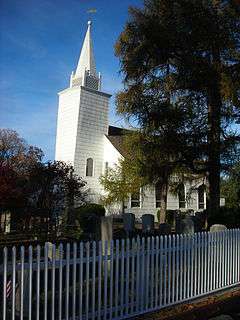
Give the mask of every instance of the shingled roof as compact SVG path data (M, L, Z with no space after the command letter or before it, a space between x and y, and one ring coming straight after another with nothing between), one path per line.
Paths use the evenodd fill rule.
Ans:
M124 142L124 136L127 132L131 131L130 130L117 127L111 126L109 126L108 133L108 135L106 135L107 138L111 143L118 151L123 157L126 156L126 151L125 151L123 146Z

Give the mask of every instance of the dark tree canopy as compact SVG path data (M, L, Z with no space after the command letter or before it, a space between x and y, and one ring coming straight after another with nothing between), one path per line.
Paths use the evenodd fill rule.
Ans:
M236 154L236 144L240 141L234 126L240 119L240 17L239 6L236 1L204 0L145 0L143 9L129 8L130 17L116 45L116 54L120 59L121 67L124 77L125 89L117 95L117 104L118 112L124 115L128 120L137 125L144 134L150 135L161 141L161 148L147 147L154 153L165 153L169 163L174 163L190 170L194 173L204 173L208 176L209 184L209 211L218 210L220 199L220 172L230 167Z
M67 224L74 224L75 220L73 207L75 202L79 205L85 203L85 193L84 188L86 184L82 179L75 174L72 166L59 161L48 162L44 163L41 161L43 156L42 151L38 148L29 145L14 131L6 129L0 129L0 211L7 211L12 212L15 220L36 216L49 218L52 222L65 212L67 213Z

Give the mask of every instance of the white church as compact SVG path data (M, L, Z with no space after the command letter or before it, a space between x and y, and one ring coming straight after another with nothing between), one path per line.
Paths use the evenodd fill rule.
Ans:
M56 149L55 159L60 160L73 165L75 172L85 180L89 189L89 201L98 203L104 191L99 181L100 176L105 172L106 168L114 166L123 155L121 148L123 129L109 125L109 100L111 95L102 91L101 87L102 83L102 77L96 70L91 37L91 22L89 21L86 33L76 71L71 73L69 87L59 93L59 102L57 122ZM167 205L167 209L174 210L178 209L184 211L189 210L200 211L206 208L206 196L201 178L201 180L191 195L190 200L187 195L192 187L190 182L182 186L182 192L177 196L168 192ZM160 203L159 194L156 186L147 186L143 192L133 196L129 195L129 200L125 205L125 212L132 212L138 219L143 214L149 213L157 217L157 213ZM113 214L121 211L121 206L116 204Z

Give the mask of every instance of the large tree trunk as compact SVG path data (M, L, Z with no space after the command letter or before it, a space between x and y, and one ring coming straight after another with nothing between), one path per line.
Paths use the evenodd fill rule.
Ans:
M166 181L162 186L161 190L160 201L160 221L158 222L163 223L167 222L166 221L166 217L167 203L167 196L168 184Z
M221 115L221 109L222 105L219 86L217 80L215 84L208 93L208 169L209 191L209 195L208 204L207 208L210 215L213 213L218 211L220 206L220 144L220 137Z

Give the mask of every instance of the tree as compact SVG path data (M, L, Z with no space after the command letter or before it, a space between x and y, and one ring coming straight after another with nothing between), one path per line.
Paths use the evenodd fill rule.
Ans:
M43 212L54 221L54 219L59 217L66 209L67 213L67 224L74 224L75 220L74 215L73 208L75 201L79 205L85 203L85 193L83 189L86 184L81 178L74 174L74 170L72 166L60 161L53 161L55 162L38 163L31 167L28 176L28 182L25 191L28 195L28 209Z
M226 207L231 208L235 208L239 210L240 212L240 162L238 162L232 169L227 177L222 178L221 189L221 193L222 195L225 199L226 203Z
M102 197L102 201L104 205L109 206L113 204L117 204L121 205L122 213L126 212L125 211L125 202L129 197L132 194L139 192L140 188L144 185L144 183L140 176L136 174L135 169L134 162L131 162L131 166L126 159L122 159L112 168L108 168L104 175L100 176L100 182L104 188L106 194Z
M41 217L48 218L54 225L58 217L66 211L67 217L67 224L71 225L75 224L75 219L74 206L76 202L79 205L85 203L85 193L84 188L86 184L82 179L75 174L72 166L58 161L42 163L43 152L38 148L29 145L14 131L6 129L0 129L0 209L3 211L8 211L12 214L11 218L13 226L20 220L28 221L33 217Z
M232 130L233 126L240 118L240 102L239 98L240 78L240 22L239 7L236 1L206 0L145 0L143 9L130 8L130 18L116 45L116 55L120 58L121 69L125 76L124 81L125 89L117 95L117 104L118 112L140 127L143 132L157 137L164 134L168 137L176 117L164 117L172 110L176 110L184 115L171 134L171 141L166 140L166 144L170 144L175 154L179 165L187 168L194 173L206 173L209 181L209 188L208 211L212 212L219 209L220 201L220 171L229 167L229 156L234 156L236 142L240 137Z
M42 160L43 156L42 150L38 148L33 146L29 146L23 138L21 138L17 132L9 129L0 129L0 208L4 210L11 210L14 208L21 208L25 206L27 202L27 198L23 191L25 187L27 179L27 174L31 167Z
M28 169L30 165L42 160L44 155L41 149L27 144L25 140L19 136L19 135L16 131L9 129L0 129L0 168L5 168L7 167L12 169L19 173L23 172Z

